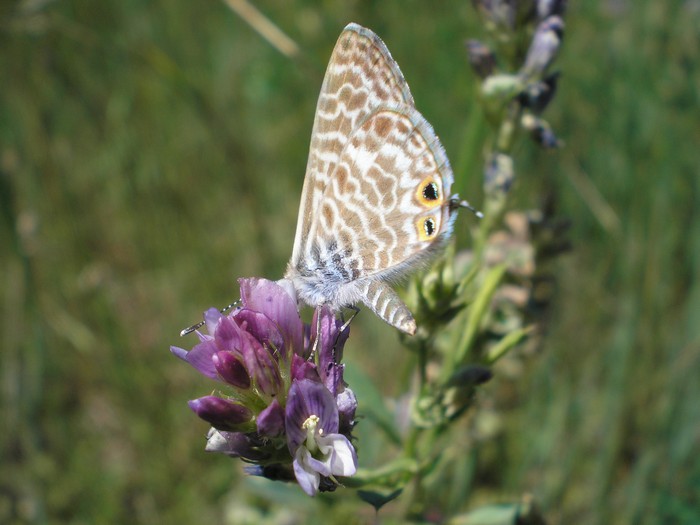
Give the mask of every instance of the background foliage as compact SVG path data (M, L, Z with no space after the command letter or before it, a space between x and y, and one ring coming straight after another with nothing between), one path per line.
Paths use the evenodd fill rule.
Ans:
M0 521L4 523L222 523L284 523L334 519L345 522L372 520L373 513L348 490L311 501L298 488L242 477L241 464L203 453L205 427L184 404L212 386L167 352L181 328L197 320L203 309L235 299L237 276L280 277L290 253L316 98L331 49L343 25L353 20L378 32L402 67L419 107L439 133L455 168L458 190L479 206L482 157L473 145L487 130L475 105L475 80L466 63L463 40L483 35L470 2L260 2L255 4L296 42L302 52L297 60L285 57L221 2L29 0L0 5L0 259L2 416L6 426L0 444ZM453 505L465 509L534 495L552 523L700 523L700 307L699 56L700 2L600 1L569 3L565 46L557 64L564 72L558 96L546 115L566 147L551 154L528 146L516 153L519 177L515 195L523 207L535 206L547 194L555 197L560 215L571 218L574 250L556 266L558 286L544 344L538 353L498 364L494 381L481 390L477 411L489 421L487 438L465 440L464 483L451 490ZM349 369L392 401L411 367L394 331L365 312L356 320L346 353ZM359 424L361 465L387 459L370 421ZM362 409L373 397L355 384ZM465 233L472 218L463 213L457 225ZM390 522L395 502L381 512Z

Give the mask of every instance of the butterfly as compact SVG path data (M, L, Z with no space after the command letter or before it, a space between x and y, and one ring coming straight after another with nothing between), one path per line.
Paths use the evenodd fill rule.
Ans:
M369 29L350 23L342 32L332 53L318 99L292 254L282 284L292 291L297 300L313 307L327 305L336 311L362 303L387 323L412 336L416 330L416 323L410 311L389 284L428 263L444 247L452 232L457 210L461 207L473 208L450 192L454 177L447 156L432 127L416 109L408 86L397 64L380 38Z

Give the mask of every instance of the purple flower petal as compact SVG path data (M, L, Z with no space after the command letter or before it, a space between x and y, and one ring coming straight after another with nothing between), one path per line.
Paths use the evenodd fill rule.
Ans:
M313 362L304 359L298 355L294 354L292 358L291 369L291 379L299 381L303 379L309 379L320 383L320 378L316 366Z
M330 457L326 458L325 457L321 460L315 458L310 454L306 448L302 446L299 450L305 451L308 453L303 455L303 460L305 465L309 468L317 472L323 476L330 476L332 473L330 466Z
M186 362L188 361L187 358L188 351L182 348L174 346L170 346L170 350L172 354L173 354L177 357Z
M345 388L346 384L344 381L343 376L345 365L343 364L328 363L325 368L319 367L319 371L325 385L334 396L336 396Z
M338 432L339 420L338 411L332 394L320 383L306 379L293 382L288 394L285 416L285 425L290 453L295 454L297 450L306 437L306 431L303 427L304 422L312 415L318 416L319 420L317 427L326 435Z
M282 381L278 363L263 345L250 334L237 327L236 329L240 331L238 335L241 344L240 349L246 368L258 388L267 395L276 395L282 385Z
M221 349L229 350L236 355L240 355L250 377L254 379L257 386L266 394L271 395L276 394L281 385L281 378L278 363L256 338L241 327L230 317L225 317L220 320L215 336L217 345Z
M206 421L219 430L238 430L241 424L250 421L252 414L250 410L246 407L228 400L214 396L206 396L188 402L190 408L201 418Z
M209 334L212 335L214 334L220 320L224 316L218 309L214 308L210 308L204 312L204 317L205 325Z
M246 308L262 313L277 324L285 341L293 351L299 353L303 351L303 326L298 311L295 299L291 297L285 288L274 282L263 279L252 278L239 280L242 301Z
M218 380L219 378L212 360L212 357L218 350L214 341L210 338L198 344L189 352L177 347L171 347L171 352L178 357L184 360L205 376Z
M212 355L212 360L216 371L221 378L228 383L243 390L249 389L251 382L249 375L240 359L235 356L229 351L222 351Z
M332 310L327 306L316 309L311 328L312 348L318 333L320 337L317 347L319 367L319 375L326 386L334 396L346 386L343 380L343 365L339 365L342 358L342 350L350 332L347 328L341 332L342 322L336 318ZM320 332L316 324L320 322Z
M258 415L256 421L258 433L262 436L267 437L276 437L284 434L285 414L284 410L279 403L277 399L274 399L272 403Z
M235 318L236 324L244 330L252 335L259 341L265 345L275 349L282 355L284 355L285 348L285 342L276 323L265 315L246 308L239 311Z
M221 318L214 334L216 343L220 350L225 350L239 352L241 346L240 331L237 325L231 316Z

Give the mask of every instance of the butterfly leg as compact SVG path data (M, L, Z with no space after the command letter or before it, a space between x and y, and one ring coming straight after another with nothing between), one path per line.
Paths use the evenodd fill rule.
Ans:
M336 357L335 354L340 337L349 326L352 321L361 310L355 305L351 305L346 307L353 311L352 316L346 321L343 320L342 310L341 313L341 319L343 323L339 329L332 347L334 361ZM320 312L321 306L316 308L316 332L314 341L310 355L308 360L313 360L316 354L321 336L321 331Z
M321 336L321 310L322 306L317 306L315 310L316 326L316 332L312 349L307 360L312 362L315 358Z
M354 312L353 313L350 318L346 321L345 320L339 330L338 337L346 330L354 319L360 312L360 308L354 305L350 305L346 307ZM342 312L341 314L341 321L342 319ZM336 343L337 345L337 338Z

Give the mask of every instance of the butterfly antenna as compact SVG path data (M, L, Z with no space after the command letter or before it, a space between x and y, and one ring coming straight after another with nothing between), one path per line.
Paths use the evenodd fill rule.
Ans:
M468 201L457 198L450 199L450 205L451 209L466 208L475 214L474 215L480 219L484 218L484 214L480 211L476 209L468 203Z
M183 337L193 332L205 324L205 322L204 321L200 321L200 322L194 325L188 327L180 331L180 336Z
M193 332L204 325L206 321L201 321L180 331L180 336L182 337L187 335ZM239 299L219 310L223 314L240 304L241 300Z

